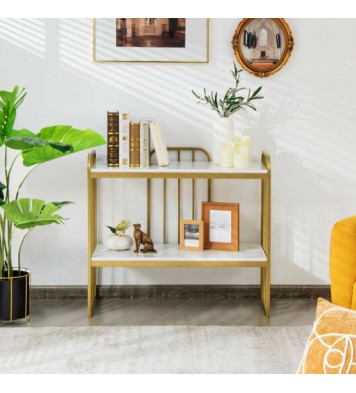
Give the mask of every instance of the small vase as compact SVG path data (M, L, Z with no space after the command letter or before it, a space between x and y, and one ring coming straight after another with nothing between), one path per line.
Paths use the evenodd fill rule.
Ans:
M133 245L134 242L131 236L127 235L118 236L113 234L109 236L106 240L106 244L107 248L111 250L120 251L130 249Z
M213 123L212 155L212 160L214 165L220 165L220 154L221 148L223 143L234 142L234 128L233 121L231 117L218 117Z

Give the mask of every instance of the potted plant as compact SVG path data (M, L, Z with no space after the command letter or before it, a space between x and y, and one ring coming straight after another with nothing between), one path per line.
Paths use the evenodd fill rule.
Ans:
M8 321L29 317L29 301L30 271L22 267L21 258L21 250L24 240L35 227L53 224L61 224L66 219L56 213L59 209L70 202L46 202L41 199L20 198L20 190L28 176L37 166L48 161L89 148L101 145L106 143L103 137L91 129L82 131L66 125L57 125L44 128L36 134L26 129L16 130L14 126L18 109L23 102L27 93L17 86L11 91L0 91L0 157L5 165L1 164L0 183L0 321ZM23 165L32 168L22 180L14 186L12 181L15 169L14 163L22 156ZM16 230L25 231L22 240L15 251L14 234ZM9 149L16 150L20 152L12 159Z
M211 109L217 113L219 117L213 124L213 154L212 156L214 164L220 164L220 149L222 144L228 142L233 142L234 136L233 124L231 116L232 115L242 109L250 108L255 111L257 110L253 102L254 101L264 98L259 94L263 86L258 87L251 95L251 90L244 87L239 87L240 79L240 75L243 70L242 69L238 70L234 61L233 63L234 69L230 70L235 81L234 87L228 88L225 94L221 99L216 92L211 91L209 94L204 87L204 95L202 96L198 95L193 89L192 91L193 95L198 99L198 104L202 103L211 107ZM248 90L247 96L242 94L242 90Z
M128 235L125 235L126 230L131 226L131 220L122 220L115 227L107 226L113 234L109 236L106 240L106 244L109 250L115 250L119 251L124 250L131 248L134 242L132 237Z

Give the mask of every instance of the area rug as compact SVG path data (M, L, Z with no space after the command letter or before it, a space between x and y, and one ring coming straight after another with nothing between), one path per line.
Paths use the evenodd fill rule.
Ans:
M312 326L290 327L233 327L211 326L123 326L122 327L9 327L0 329L0 373L64 374L83 373L150 374L161 373L218 374L222 373L235 374L270 374L295 373L301 359Z

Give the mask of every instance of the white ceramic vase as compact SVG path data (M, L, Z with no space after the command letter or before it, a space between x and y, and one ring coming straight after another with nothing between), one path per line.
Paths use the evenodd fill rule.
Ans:
M109 236L106 240L106 245L108 249L113 250L120 251L130 249L133 245L134 242L132 237L128 235L126 235L118 236L113 234Z
M232 142L234 141L234 126L233 121L231 117L219 117L214 120L212 127L213 127L212 152L212 162L216 165L220 165L220 150L223 143Z

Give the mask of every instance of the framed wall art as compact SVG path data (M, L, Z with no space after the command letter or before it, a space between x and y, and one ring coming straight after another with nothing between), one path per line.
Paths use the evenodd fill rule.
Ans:
M239 24L235 32L232 40L232 44L235 55L241 66L249 72L259 77L266 77L273 74L282 68L287 62L291 54L294 44L293 36L289 27L283 18L245 18Z
M98 62L156 62L179 63L209 63L209 20L205 18L99 18L93 20L93 61Z
M203 202L202 203L202 219L204 222L204 249L228 251L239 251L239 204L235 203Z
M190 251L202 251L204 247L204 222L201 220L180 220L180 249Z

